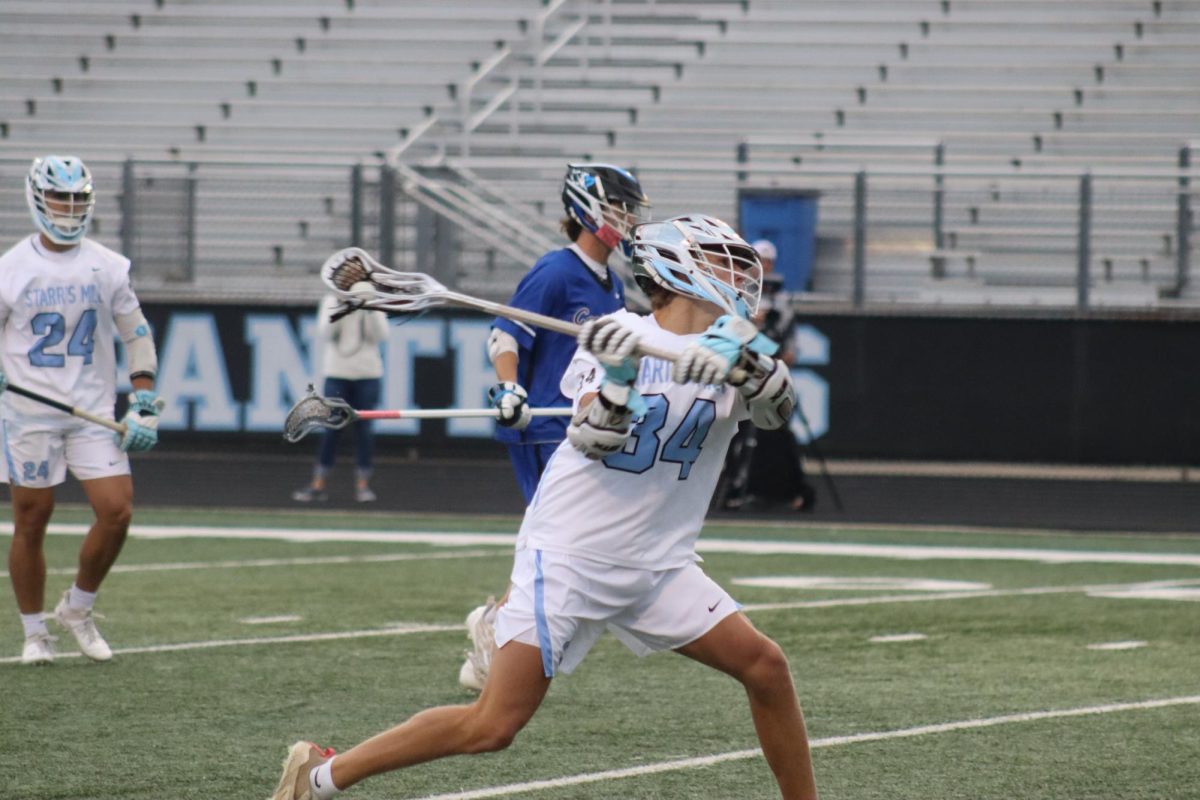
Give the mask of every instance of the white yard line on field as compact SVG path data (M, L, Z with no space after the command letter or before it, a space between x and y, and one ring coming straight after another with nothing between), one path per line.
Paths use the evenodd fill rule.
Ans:
M921 726L899 730L874 732L817 739L810 743L811 748L819 748L917 737L950 732L1053 719L1200 704L1200 695L1022 713ZM711 766L725 762L761 757L761 749L755 748L684 759L678 759L628 768L581 774L559 778L490 787L455 793L426 796L419 800L474 800L511 795Z
M1182 553L1148 553L1144 552L985 547L959 547L820 542L754 541L700 538L697 548L698 552L733 552L747 554L775 554L865 557L905 560L1008 560L1058 564L1081 563L1096 563L1191 566L1200 566L1200 554Z
M1085 593L1098 597L1117 597L1121 591L1135 588L1150 592L1161 586L1174 586L1184 582L1177 580L1165 580L1160 582L1141 582L1126 584L1084 585L1067 585L955 592L944 592L885 595L749 604L742 605L742 610L747 612L798 609L830 608L895 603L920 602L982 598L989 598L1071 593Z
M117 564L111 569L111 573L130 573L206 569L226 569L256 567L273 567L397 562L406 561L451 560L493 557L503 554L495 550L457 550L450 552L428 553L402 553L355 556L328 556L231 560L204 562L177 562L134 564ZM77 567L48 568L47 575L75 575ZM9 577L9 572L0 572L0 577Z
M464 625L435 625L415 623L405 623L377 629L255 638L215 640L114 649L114 656L138 654L147 654L243 646L256 646L293 643L320 642L359 638L397 636L426 633L459 632L464 630ZM20 657L0 658L0 664L20 663ZM81 657L80 653L58 653L57 659Z
M206 649L224 647L330 641L345 639L463 631L464 624L450 624L394 623L382 628L341 632L306 634L259 638L214 640L118 649L113 651L115 655L141 654ZM1014 596L1090 592L1096 590L1111 590L1131 584L1099 585L1071 585L971 592L858 597L778 603L749 604L741 607L747 612L813 608L825 608L909 602L921 602ZM0 664L19 663L20 657L0 658ZM60 653L57 658L76 658L80 653ZM1139 583L1134 585L1143 586L1152 584Z
M699 553L721 553L863 557L905 560L1009 560L1059 564L1088 563L1200 566L1200 554L992 547L962 547L727 539L702 537L696 546ZM462 532L311 529L138 525L129 531L132 537L154 539L186 538L264 539L298 542L379 542L453 547L493 545L511 547L515 541L515 534ZM73 535L86 533L88 526L80 524L51 525L50 533ZM0 530L11 534L11 524L5 524Z

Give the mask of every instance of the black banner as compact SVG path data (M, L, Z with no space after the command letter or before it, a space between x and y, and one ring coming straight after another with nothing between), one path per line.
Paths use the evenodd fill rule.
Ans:
M1200 350L1200 321L1000 319L949 317L806 315L795 337L799 356L794 372L804 418L797 416L792 428L803 441L812 431L829 457L928 460L1021 461L1055 463L1184 464L1200 461L1200 384L1193 361ZM160 390L171 401L161 427L175 431L168 440L188 444L280 435L284 415L314 377L315 308L149 305L145 310L154 327L160 355ZM425 315L394 326L385 347L384 407L480 407L494 375L485 355L489 318L466 311ZM425 454L449 451L498 455L490 420L410 421L378 423L377 431Z

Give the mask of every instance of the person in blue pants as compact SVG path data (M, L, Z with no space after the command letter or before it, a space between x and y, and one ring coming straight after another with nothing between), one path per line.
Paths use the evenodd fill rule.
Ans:
M317 339L320 345L321 371L325 378L323 388L325 397L344 399L353 409L366 410L377 408L380 399L383 368L381 344L387 337L388 329L386 314L381 311L357 310L333 322L330 317L342 301L331 293L322 300L318 313ZM324 502L328 500L327 479L335 464L339 430L321 430L317 459L309 484L291 494L294 501L303 503ZM373 460L374 438L370 420L360 420L354 425L356 467L354 497L358 503L374 502L377 498L370 486Z

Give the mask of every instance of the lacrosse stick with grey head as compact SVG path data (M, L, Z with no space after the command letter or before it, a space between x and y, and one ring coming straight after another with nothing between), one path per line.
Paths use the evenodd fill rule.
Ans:
M357 420L408 419L495 418L500 414L497 408L376 410L355 410L345 401L339 398L322 397L310 384L307 394L293 406L285 419L283 436L289 442L296 442L315 430L321 429L338 430ZM549 408L532 408L528 411L534 416L569 416L573 410L569 407L553 407Z
M461 294L450 290L427 274L397 271L380 263L359 247L351 247L336 252L326 261L321 270L322 281L345 301L334 315L334 319L362 308L389 312L410 313L447 305L466 307L576 338L580 330L580 325L553 317ZM679 353L639 342L637 350L638 354L673 362L679 357Z

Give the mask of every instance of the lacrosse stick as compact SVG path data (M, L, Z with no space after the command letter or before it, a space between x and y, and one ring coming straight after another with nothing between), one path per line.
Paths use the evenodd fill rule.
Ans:
M345 300L345 304L331 316L335 320L361 308L394 312L415 312L446 305L470 308L515 321L539 327L575 338L581 329L580 325L537 313L453 292L425 273L402 272L386 267L360 248L352 247L335 252L321 268L321 276L325 284ZM637 349L639 354L673 362L679 357L679 353L640 343ZM744 372L736 367L730 374L733 383L744 379Z
M296 403L287 415L284 425L284 438L289 442L297 442L309 433L318 429L339 430L354 420L405 419L497 418L500 410L493 408L378 410L355 410L345 401L339 398L326 398L316 393L310 384L307 395ZM569 416L573 410L569 407L552 407L548 408L529 408L531 416Z
M9 391L92 423L100 425L120 434L124 435L127 431L126 425L93 414L8 382L0 392Z

